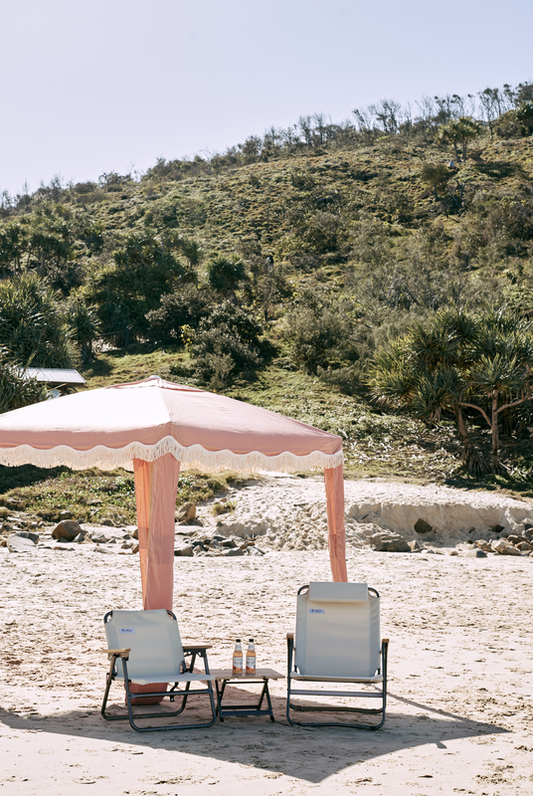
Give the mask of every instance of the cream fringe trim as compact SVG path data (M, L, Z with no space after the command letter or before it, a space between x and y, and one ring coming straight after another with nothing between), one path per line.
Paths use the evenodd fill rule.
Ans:
M117 450L98 445L86 451L79 451L68 446L58 446L48 450L39 450L28 445L24 445L9 449L0 449L0 465L11 466L30 464L44 468L64 466L74 470L81 470L93 467L103 470L112 470L119 467L133 471L133 459L137 458L146 461L153 461L168 453L172 454L180 464L182 470L195 469L204 472L217 472L228 469L240 472L270 471L275 472L294 472L310 470L321 470L333 468L343 463L343 451L330 455L317 451L305 456L298 456L287 451L277 456L268 456L256 451L241 455L226 450L211 452L198 445L183 447L171 437L166 437L155 445L149 446L134 442Z

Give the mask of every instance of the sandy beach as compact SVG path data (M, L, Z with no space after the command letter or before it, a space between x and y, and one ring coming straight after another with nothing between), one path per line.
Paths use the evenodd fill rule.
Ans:
M379 794L399 796L430 796L455 793L482 796L513 796L533 793L533 740L531 616L533 557L489 554L483 559L466 555L473 542L496 516L514 527L533 512L533 505L490 494L370 482L346 482L349 580L369 583L381 593L382 636L389 637L389 700L386 724L379 732L331 728L309 729L289 726L285 718L285 681L271 682L276 723L264 718L230 718L207 729L137 734L125 723L106 724L99 714L107 666L102 618L108 609L141 608L139 564L137 555L97 554L94 545L47 545L30 554L15 554L1 547L0 692L0 794L54 796L103 792L148 796L248 794ZM252 483L233 494L234 510L215 519L209 505L199 511L206 532L211 521L221 530L254 524L264 555L175 557L175 609L183 638L211 644L210 667L228 667L235 637L255 637L258 665L286 670L286 632L293 629L296 590L309 581L331 579L325 539L324 494L321 479L278 478ZM430 517L445 517L417 553L378 553L365 542L365 526L387 516L389 528L402 518L423 514L422 507L438 507ZM460 505L468 521L463 528L453 525ZM479 528L469 512L480 511ZM406 539L415 533L405 527Z

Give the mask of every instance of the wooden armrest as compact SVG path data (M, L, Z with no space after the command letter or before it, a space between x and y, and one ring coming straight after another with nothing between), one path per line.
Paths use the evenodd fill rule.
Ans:
M182 647L185 652L200 652L212 648L212 644L198 643L190 643L182 642Z
M294 632L289 632L291 633L287 633L286 636L287 640L294 640Z
M387 644L388 646L389 642L389 638L383 638L382 640L382 644Z
M114 655L118 657L123 657L121 658L129 659L129 653L131 650L131 648L126 648L122 649L107 649L102 651L110 656Z

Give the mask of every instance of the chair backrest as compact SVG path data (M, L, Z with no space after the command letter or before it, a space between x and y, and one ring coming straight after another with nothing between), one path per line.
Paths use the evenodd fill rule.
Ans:
M297 615L295 641L295 663L300 673L305 676L340 677L373 677L381 666L380 651L380 619L379 596L364 583L311 582L307 590L303 588L297 599Z
M119 610L109 612L105 618L105 626L108 648L113 649L131 648L127 665L130 679L144 679L150 682L159 682L158 675L162 681L166 681L170 672L175 672L176 676L180 674L180 667L184 657L177 621L172 614L163 609L135 611ZM122 660L117 659L116 663L119 676L123 676Z

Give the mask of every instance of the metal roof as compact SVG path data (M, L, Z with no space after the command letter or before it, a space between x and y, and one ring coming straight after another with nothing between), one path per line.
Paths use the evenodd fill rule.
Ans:
M40 382L44 382L51 385L76 384L81 385L86 384L86 381L80 373L74 369L65 369L43 368L30 367L25 369L22 375L26 378L33 378Z

